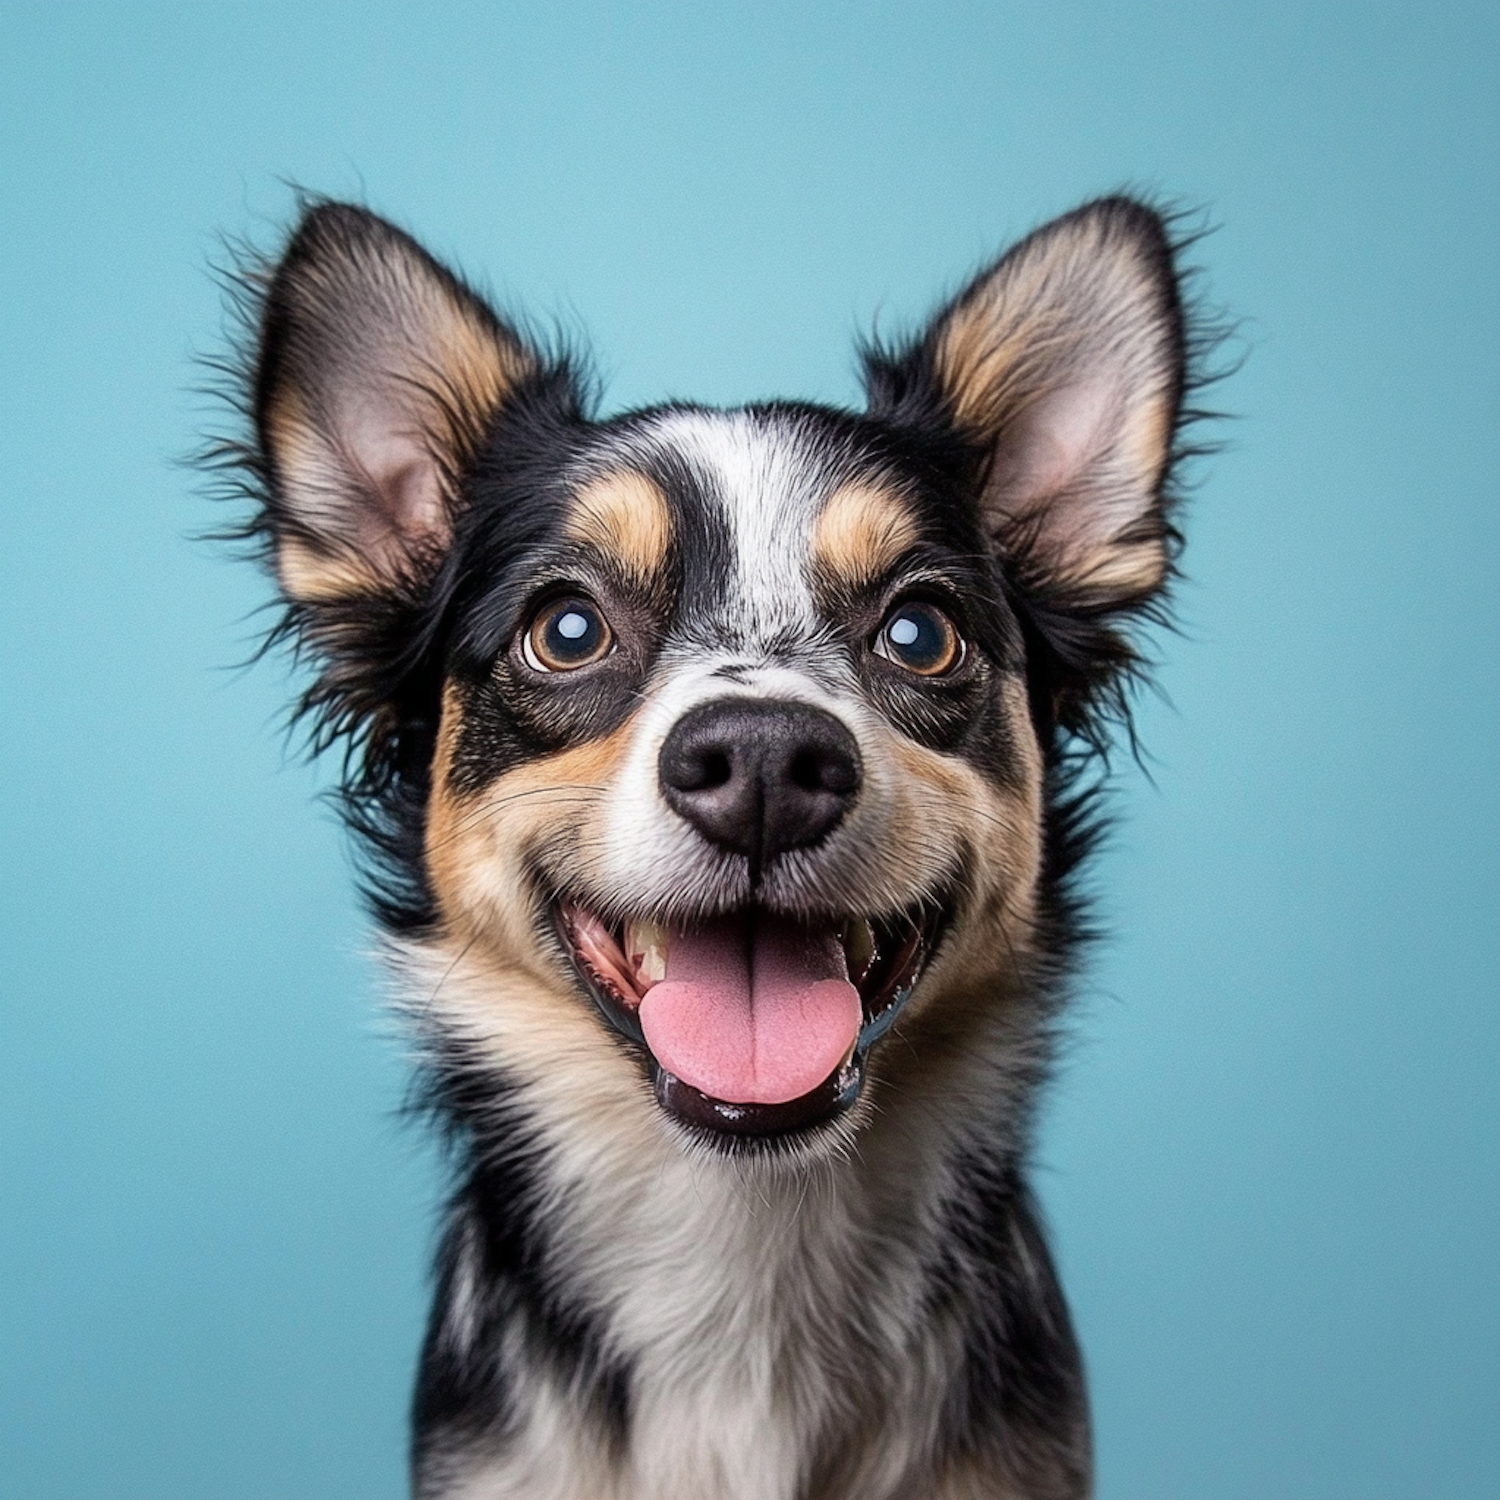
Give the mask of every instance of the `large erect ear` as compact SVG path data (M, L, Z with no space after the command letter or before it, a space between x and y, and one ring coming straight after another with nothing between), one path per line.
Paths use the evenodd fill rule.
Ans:
M980 501L983 523L998 552L1078 601L1106 609L1144 602L1163 583L1169 569L1171 532L1164 496L1184 389L1185 334L1172 248L1160 216L1132 200L1119 198L1097 201L1048 224L1017 245L940 313L914 353L922 384L986 458Z
M300 603L329 603L381 594L424 576L450 537L456 482L505 397L536 367L535 357L477 296L400 230L362 208L326 202L306 212L269 284L264 300L254 392L254 416L269 489L268 517L278 574L286 595Z

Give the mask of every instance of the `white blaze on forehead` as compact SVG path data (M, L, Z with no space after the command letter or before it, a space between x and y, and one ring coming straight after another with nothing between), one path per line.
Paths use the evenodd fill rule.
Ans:
M793 418L717 412L678 412L665 414L651 436L679 457L702 482L711 504L717 502L734 549L733 574L727 581L723 618L733 631L751 642L793 630L813 631L818 623L809 581L810 538L817 513L833 483L832 467Z
M864 846L880 839L860 830L872 819L883 826L887 798L877 795L887 764L846 651L828 640L812 591L812 540L818 516L848 470L842 454L831 455L794 417L751 413L675 412L662 415L644 432L645 446L691 474L729 551L713 557L715 640L673 640L664 648L633 724L629 748L620 761L587 881L590 896L612 917L628 910L670 919L683 913L731 909L749 898L745 863L713 847L662 801L658 760L665 739L682 716L709 699L739 697L811 703L840 720L860 744L869 790L861 813L847 820L830 866L826 850L818 899L827 900L834 875L867 897L887 894L862 865ZM937 879L918 854L910 868L882 861L881 880L894 872L901 899L883 901L893 909Z

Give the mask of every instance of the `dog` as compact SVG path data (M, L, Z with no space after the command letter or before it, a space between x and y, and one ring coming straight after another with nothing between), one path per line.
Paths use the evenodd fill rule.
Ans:
M401 230L359 206L310 199L282 250L242 281L249 335L236 375L247 435L219 453L255 500L249 522L285 604L278 629L315 668L301 704L319 746L346 745L344 802L418 1056L422 1103L448 1132L455 1168L413 1409L413 1489L419 1500L1075 1500L1091 1490L1089 1422L1081 1359L1025 1174L1036 1104L1088 926L1077 873L1097 834L1100 753L1127 709L1141 622L1161 620L1180 542L1176 519L1194 353L1172 220L1145 203L1112 196L1047 223L983 270L912 339L864 348L865 410L780 401L726 410L674 403L598 420L579 360L528 335Z

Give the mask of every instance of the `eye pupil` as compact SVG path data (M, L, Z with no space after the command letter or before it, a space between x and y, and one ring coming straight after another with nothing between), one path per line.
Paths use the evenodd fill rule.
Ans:
M876 653L913 673L924 676L936 676L948 672L962 660L963 650L962 641L948 616L937 607L916 603L907 603L891 613L873 645Z
M590 659L596 652L602 640L603 622L594 610L576 604L567 606L549 615L544 632L546 650L543 655L552 657L557 664L571 665Z
M523 655L532 669L547 672L565 671L589 665L607 655L614 641L609 626L596 606L587 601L574 598L561 601L543 609L536 615L524 638Z

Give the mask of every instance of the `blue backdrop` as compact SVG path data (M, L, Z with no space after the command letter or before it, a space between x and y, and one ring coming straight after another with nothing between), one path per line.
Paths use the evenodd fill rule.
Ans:
M291 680L283 662L239 674L265 584L188 537L218 519L178 460L206 424L192 357L219 345L218 297L206 270L221 232L273 240L296 181L391 212L514 302L590 332L615 406L679 394L729 402L775 393L852 400L854 334L909 325L1005 239L1092 194L1130 183L1207 206L1222 229L1200 247L1212 296L1241 318L1248 363L1218 394L1237 417L1192 509L1183 636L1162 643L1165 700L1141 704L1155 776L1122 775L1124 826L1099 875L1116 935L1094 966L1042 1141L1040 1177L1093 1377L1103 1500L1486 1500L1500 1492L1500 1255L1496 577L1500 577L1500 8L1473 4L403 4L5 4L3 24L3 623L4 843L4 1492L21 1500L377 1500L403 1493L403 1420L439 1172L419 1137L395 1122L404 1065L383 1023L340 835L275 726Z

